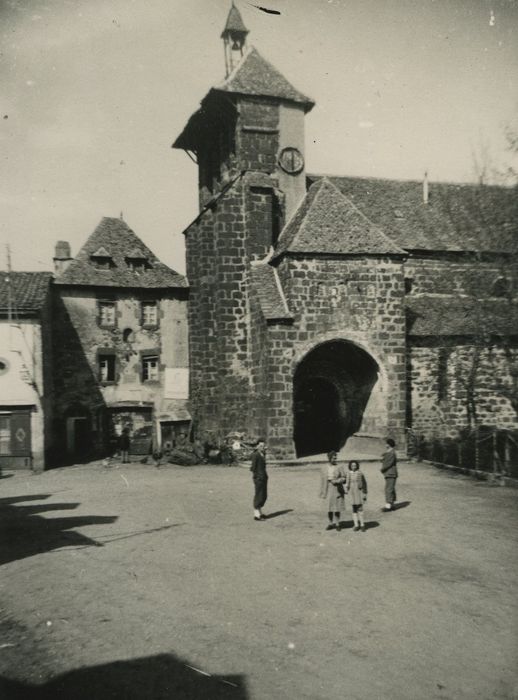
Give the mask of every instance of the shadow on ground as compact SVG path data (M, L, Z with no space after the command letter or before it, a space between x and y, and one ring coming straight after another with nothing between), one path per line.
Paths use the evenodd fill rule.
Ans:
M409 501L400 501L402 502L397 502L397 503L393 505L393 510L399 510L407 507L412 503Z
M265 519L270 519L284 515L293 512L293 509L283 509L285 510L281 510L266 514L265 515Z
M352 530L354 527L354 520L347 521L344 520L340 521L340 530ZM365 520L365 529L367 530L375 528L380 526L380 523L377 521L369 521Z
M0 678L0 697L4 700L111 700L119 698L126 700L221 700L248 700L248 695L244 676L214 676L206 675L170 653L155 656L126 661L118 661L108 664L75 670L55 678L40 686Z
M0 565L63 547L78 546L102 546L104 545L78 532L73 531L73 528L96 524L114 523L118 516L99 516L57 517L45 518L38 514L45 511L74 510L79 503L59 503L31 505L21 505L22 502L47 499L49 494L0 498L0 529L2 536L0 543Z

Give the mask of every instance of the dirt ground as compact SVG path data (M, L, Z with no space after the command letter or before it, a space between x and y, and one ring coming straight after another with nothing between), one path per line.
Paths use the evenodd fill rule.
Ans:
M345 530L326 532L325 505L318 498L318 467L271 469L266 522L254 523L251 510L252 483L247 467L155 467L96 463L33 475L18 473L0 479L0 698L137 699L283 700L346 698L350 700L481 700L518 698L517 491L442 472L417 464L402 464L397 488L402 507L392 514L381 513L383 482L376 464L364 465L369 484L368 531L353 533L350 506L344 516Z

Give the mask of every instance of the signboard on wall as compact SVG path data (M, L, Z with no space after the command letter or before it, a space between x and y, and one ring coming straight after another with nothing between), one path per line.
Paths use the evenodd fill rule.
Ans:
M164 398L171 399L189 399L189 370L186 368L165 368L165 379Z

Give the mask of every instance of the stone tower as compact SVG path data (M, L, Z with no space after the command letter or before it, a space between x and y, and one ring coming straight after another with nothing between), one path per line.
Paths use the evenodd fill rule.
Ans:
M172 146L194 154L199 172L199 215L186 231L187 274L190 286L189 319L192 411L197 430L216 430L221 434L235 429L257 434L261 429L254 408L258 390L254 378L255 352L261 339L252 338L254 324L250 301L251 264L266 257L276 242L282 228L305 196L304 133L304 116L314 105L313 101L297 90L251 46L245 50L247 30L237 9L233 4L222 35L225 49L227 76L222 83L210 89Z

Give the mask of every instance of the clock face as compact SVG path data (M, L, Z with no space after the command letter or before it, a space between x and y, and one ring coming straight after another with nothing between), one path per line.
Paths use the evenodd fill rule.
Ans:
M286 173L295 174L301 172L304 166L304 160L300 151L294 147L287 147L282 150L279 156L279 163L281 167Z

